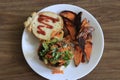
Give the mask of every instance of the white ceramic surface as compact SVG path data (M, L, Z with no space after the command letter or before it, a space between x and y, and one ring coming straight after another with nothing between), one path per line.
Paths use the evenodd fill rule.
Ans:
M22 48L24 56L29 66L38 74L48 79L53 80L75 80L84 76L91 72L96 66L99 62L103 53L104 45L104 38L102 30L98 22L97 21L90 13L83 9L77 6L66 4L56 4L58 5L53 5L45 8L39 11L51 11L57 13L58 13L64 10L70 10L77 13L81 11L83 12L82 19L85 18L87 18L90 22L90 23L95 29L96 30L92 33L93 37L92 39L93 41L93 47L90 60L89 63L82 63L77 67L75 67L73 62L71 62L71 64L65 69L64 74L51 74L51 70L44 65L43 64L39 59L38 54L37 56L37 51L39 44L39 40L32 34L25 29L23 33L22 40Z

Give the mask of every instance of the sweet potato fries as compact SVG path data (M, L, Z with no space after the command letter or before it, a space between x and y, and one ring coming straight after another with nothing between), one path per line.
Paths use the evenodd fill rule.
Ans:
M92 33L94 30L93 26L92 28L91 25L90 26L89 22L85 17L82 21L82 12L80 12L77 14L71 11L69 11L65 10L67 11L62 11L60 14L63 19L64 23L64 29L63 27L64 34L64 38L68 41L72 42L74 46L74 62L75 66L77 66L82 62L89 62L92 49Z

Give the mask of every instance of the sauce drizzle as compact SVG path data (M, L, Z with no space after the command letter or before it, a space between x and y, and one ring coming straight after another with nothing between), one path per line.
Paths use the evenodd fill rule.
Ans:
M60 20L58 18L54 18L49 16L44 15L40 15L38 16L44 19L48 19L52 21L54 23Z
M38 19L38 23L39 22L45 25L46 26L40 25L37 27L38 29L37 33L44 35L46 34L45 31L44 31L40 28L45 27L49 29L53 29L53 25L52 27L51 25L46 23L47 22L51 21L50 20L54 23L59 21L59 19L58 18L54 18L49 16L43 15L39 15Z
M38 29L37 33L44 35L46 34L45 31L42 30L41 27L45 27L40 25L37 27Z

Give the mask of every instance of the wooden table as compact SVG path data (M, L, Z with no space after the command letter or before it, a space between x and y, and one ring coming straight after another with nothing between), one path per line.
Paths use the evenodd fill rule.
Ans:
M105 47L104 52L102 58L96 68L89 74L81 79L82 80L120 80L120 0L0 0L0 80L46 80L46 79L38 75L29 67L24 58L21 47L21 39L24 28L23 25L24 27L23 23L27 18L33 11L37 11L41 9L50 5L61 3L73 4L81 7L87 10L94 15L101 25L102 28L104 33L105 43Z

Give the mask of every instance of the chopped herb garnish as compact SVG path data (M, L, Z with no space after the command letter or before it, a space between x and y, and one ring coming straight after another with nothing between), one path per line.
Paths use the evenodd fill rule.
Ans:
M64 43L66 42L59 41L56 39L51 39L53 40L44 41L42 44L42 48L43 46L42 50L39 51L39 56L41 57L45 64L49 64L48 63L52 65L57 66L55 65L60 66L62 63L62 65L67 66L69 64L72 57L73 56L70 50L65 50L64 52L64 48L67 49L68 45ZM61 44L61 46L57 45L60 44ZM60 61L62 62L59 62Z

